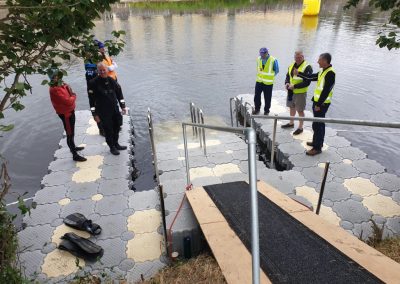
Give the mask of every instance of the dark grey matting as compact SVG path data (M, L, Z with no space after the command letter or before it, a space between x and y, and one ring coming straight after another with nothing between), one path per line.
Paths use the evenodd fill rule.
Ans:
M259 217L260 255L261 267L273 283L382 283L379 279L350 259L284 211L264 196L258 192ZM206 186L204 188L238 236L251 253L251 214L249 185L243 181ZM237 258L242 257L238 254Z

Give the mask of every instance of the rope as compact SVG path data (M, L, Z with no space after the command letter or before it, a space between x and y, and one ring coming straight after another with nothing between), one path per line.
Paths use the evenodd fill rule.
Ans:
M169 249L168 250L170 254L170 257L172 257L172 246L173 242L172 233L172 229L175 222L183 206L183 204L186 198L186 194L184 194L184 195L179 206L177 211L170 226L168 230L168 244L167 244ZM190 184L185 187L185 191L188 191L192 189L193 188L193 184Z

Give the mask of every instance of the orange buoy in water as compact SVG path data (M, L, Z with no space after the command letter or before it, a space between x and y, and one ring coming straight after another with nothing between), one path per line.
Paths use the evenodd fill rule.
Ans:
M303 15L308 16L314 16L319 14L320 10L321 0L303 0Z

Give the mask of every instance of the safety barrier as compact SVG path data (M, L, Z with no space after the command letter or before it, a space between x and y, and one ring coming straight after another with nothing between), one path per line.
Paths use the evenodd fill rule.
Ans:
M195 124L197 123L200 124L204 124L204 114L202 110L198 107L196 107L194 103L190 102L190 108L191 122ZM204 154L205 155L207 155L206 144L206 138L205 129L203 128L192 127L193 132L193 136L197 137L199 138L200 148L203 148Z

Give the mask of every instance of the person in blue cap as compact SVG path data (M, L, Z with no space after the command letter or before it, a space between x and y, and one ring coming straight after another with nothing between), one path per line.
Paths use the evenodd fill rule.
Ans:
M104 43L97 40L96 39L97 46L98 44L99 51L103 59L103 61L102 62L107 65L108 71L108 76L112 78L116 81L117 81L117 75L115 71L115 70L118 66L116 63L110 56L106 55L105 51L105 47Z
M256 115L260 114L261 102L261 93L265 94L264 95L265 106L264 107L264 115L269 115L271 103L272 96L272 92L275 76L279 73L279 69L278 60L269 54L268 49L263 46L259 51L260 56L257 59L257 73L255 89L255 94L254 99L255 109L252 113Z

